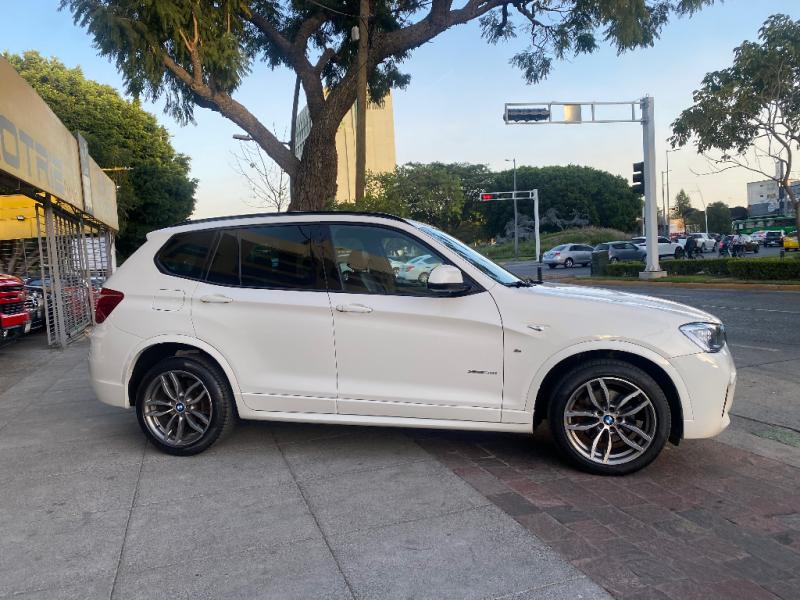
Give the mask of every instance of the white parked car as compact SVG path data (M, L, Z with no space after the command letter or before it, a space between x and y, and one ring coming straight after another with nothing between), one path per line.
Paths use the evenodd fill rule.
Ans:
M684 257L684 250L682 245L676 242L672 242L669 238L660 235L657 239L658 250L660 258L671 257L678 259ZM646 251L646 237L638 237L632 238L631 242Z
M681 247L685 249L686 242L688 237L695 238L696 248L703 253L715 251L718 243L716 239L710 236L706 233L691 233L677 240Z
M421 284L426 284L431 271L442 263L439 257L426 254L414 258L406 262L404 266L397 272L399 278L411 282L417 282Z
M190 455L202 452L231 430L236 418L248 419L532 433L537 424L547 419L559 448L577 467L599 474L625 474L644 467L658 455L667 440L713 437L727 426L737 376L721 322L710 314L673 302L615 291L525 282L450 236L428 225L383 215L338 213L288 213L194 221L148 234L146 242L109 278L96 303L96 326L91 337L90 365L93 387L102 402L134 410L143 431L154 446L169 454ZM439 261L424 286L394 275L388 254L401 252L405 256L429 255ZM350 270L345 280L336 264L342 260Z

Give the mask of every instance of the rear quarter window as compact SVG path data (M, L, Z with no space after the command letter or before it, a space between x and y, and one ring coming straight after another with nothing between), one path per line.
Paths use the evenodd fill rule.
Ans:
M156 263L160 270L165 273L191 279L202 279L209 251L215 236L215 230L201 230L181 233L172 236L157 254Z

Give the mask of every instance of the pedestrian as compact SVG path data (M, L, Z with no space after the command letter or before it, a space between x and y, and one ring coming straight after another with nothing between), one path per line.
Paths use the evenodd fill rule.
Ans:
M696 257L694 257L694 252L696 248L696 242L694 237L688 236L686 240L685 247L685 251L687 259L692 259Z
M743 245L744 241L742 235L738 233L735 233L732 240L733 252L733 257L740 257L744 255L743 249Z

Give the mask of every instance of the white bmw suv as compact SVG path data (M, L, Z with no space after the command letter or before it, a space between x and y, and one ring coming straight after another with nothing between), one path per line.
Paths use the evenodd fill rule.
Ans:
M423 224L386 215L336 212L254 215L196 221L149 233L147 241L108 281L96 304L96 325L91 338L90 366L94 389L104 403L135 410L142 430L155 446L170 454L191 455L205 450L230 430L237 418L250 419L532 433L536 425L546 419L562 452L577 466L597 474L625 474L644 467L657 456L667 441L715 436L728 425L736 374L720 320L694 308L654 298L583 287L532 283L521 280L447 234ZM426 278L404 278L405 265L426 254L436 260Z

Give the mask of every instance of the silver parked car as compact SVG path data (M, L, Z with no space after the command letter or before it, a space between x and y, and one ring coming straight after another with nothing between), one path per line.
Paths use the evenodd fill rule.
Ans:
M579 244L562 244L551 249L543 254L542 262L552 269L562 264L566 268L570 268L577 264L583 266L587 265L591 262L592 246Z
M646 256L646 250L637 246L629 241L613 241L599 244L594 248L594 252L608 252L609 262L625 261L632 260L630 261L644 260Z

